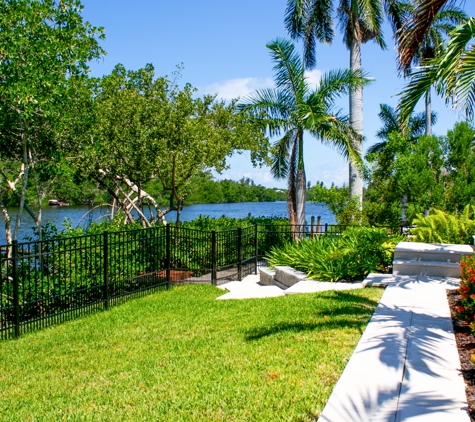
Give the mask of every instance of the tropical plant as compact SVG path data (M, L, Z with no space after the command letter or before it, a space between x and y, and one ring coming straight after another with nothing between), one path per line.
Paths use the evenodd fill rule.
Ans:
M440 10L446 5L450 6L458 3L463 4L463 0L420 0L416 5L415 9L410 18L405 21L398 33L398 51L401 68L408 68L412 60L418 49L419 45L428 31Z
M341 236L320 235L313 238L301 239L298 243L290 242L281 247L274 247L266 257L271 267L279 265L289 266L306 273L308 278L332 282L342 280L349 280L361 278L371 272L387 272L392 262L393 254L396 244L405 239L399 235L389 235L386 229L358 227L350 227L345 230Z
M430 60L439 57L443 54L445 45L445 40L450 32L454 30L456 26L461 24L469 18L464 11L447 3L435 16L431 24L423 36L421 42L419 43L410 63L407 67L406 73L410 73L409 67L423 66ZM425 95L425 103L426 127L425 134L430 136L432 127L431 116L431 87L429 87ZM414 15L417 9L413 2L406 1L400 4L407 19Z
M395 29L401 26L399 5L397 0L372 1L340 0L337 12L338 21L343 33L343 40L350 52L350 69L354 72L362 73L361 56L361 45L373 39L382 49L386 47L382 36L381 27L383 19L383 5ZM315 40L330 44L334 37L333 9L335 2L331 0L311 0L307 1L299 0L288 0L285 16L285 22L287 30L293 39L303 39L305 61L308 68L314 67L316 63ZM353 87L349 94L350 110L350 124L358 134L363 135L362 111L363 103L363 86ZM361 204L363 195L363 182L362 175L354 161L350 160L349 169L349 184L352 197L356 197ZM361 139L357 145L359 157L362 157L362 144Z
M432 210L430 215L426 216L419 214L413 222L416 226L411 232L414 236L414 240L419 242L432 243L472 244L472 237L475 233L475 205L467 205L460 215L455 215L436 209Z
M334 104L336 99L354 89L369 84L369 79L362 77L361 73L344 70L331 71L323 76L318 87L312 91L305 77L305 68L292 43L282 38L267 44L274 64L276 88L257 91L245 99L240 106L242 110L252 112L256 118L265 124L270 136L279 135L283 132L283 137L274 144L273 155L272 174L277 178L288 178L289 187L288 192L289 218L292 225L305 223L306 186L304 164L303 140L304 132L307 131L323 143L333 146L343 155L361 164L361 159L358 153L357 145L361 138L358 134L347 122L347 118L334 111Z
M454 107L464 111L467 117L473 117L475 110L475 52L474 45L470 42L475 36L475 18L470 18L463 24L459 26L449 33L449 38L444 54L428 61L424 67L413 72L410 81L401 93L401 98L398 107L402 121L406 121L419 100L427 91L434 84L436 92L448 102L451 101Z

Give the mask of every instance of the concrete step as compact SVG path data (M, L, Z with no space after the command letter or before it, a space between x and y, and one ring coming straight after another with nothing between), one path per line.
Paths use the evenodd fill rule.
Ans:
M414 275L425 276L448 277L460 277L460 264L455 262L426 261L404 260L393 260L393 275Z
M435 261L444 262L459 263L462 256L469 256L473 254L473 250L471 246L467 245L441 244L429 244L417 242L400 242L396 247L394 253L394 260L396 261L400 260L425 261Z
M290 287L308 276L304 273L287 266L275 266L274 269L275 273L274 280L274 284L283 289Z
M275 271L268 268L259 268L259 284L265 286L270 286L274 285Z

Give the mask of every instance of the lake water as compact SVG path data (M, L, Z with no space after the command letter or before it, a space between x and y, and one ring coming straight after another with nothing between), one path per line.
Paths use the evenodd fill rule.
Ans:
M199 204L184 206L181 216L181 221L189 221L194 219L200 215L205 215L216 218L224 215L233 218L242 218L247 217L249 213L256 218L262 216L269 217L276 216L287 217L287 204L284 200L276 202L254 202L219 204ZM105 213L105 210L96 209L85 215L90 209L86 206L71 206L67 207L44 207L42 217L43 225L47 220L61 229L63 228L62 224L65 218L69 218L72 222L74 228L79 225L86 225L100 217L101 213ZM310 221L311 216L321 216L322 223L335 224L334 215L324 206L311 203L307 203L307 221ZM20 228L19 241L23 240L28 236L33 237L33 231L34 223L28 214L24 211L23 217ZM4 230L4 221L3 216L0 212L0 245L5 244L6 240ZM166 217L167 221L175 221L176 217L176 212L170 212ZM12 231L17 210L15 209L9 209L12 220Z

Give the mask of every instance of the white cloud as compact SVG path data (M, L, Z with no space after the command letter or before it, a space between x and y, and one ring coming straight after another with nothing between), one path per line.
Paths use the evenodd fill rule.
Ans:
M216 94L219 99L229 100L240 97L242 99L258 89L273 88L274 84L273 79L269 77L267 78L247 77L245 78L237 78L211 84L200 88L199 92L206 94ZM321 70L317 69L305 72L305 77L313 90L319 83L323 73Z
M313 69L315 70L305 71L305 76L307 80L307 83L312 87L310 88L315 89L319 84L323 73L322 71L318 69Z
M226 80L222 82L211 84L201 88L200 92L208 94L217 94L217 97L222 99L229 100L240 97L243 98L258 89L271 88L274 86L272 78L262 78L248 77L246 78L238 78Z

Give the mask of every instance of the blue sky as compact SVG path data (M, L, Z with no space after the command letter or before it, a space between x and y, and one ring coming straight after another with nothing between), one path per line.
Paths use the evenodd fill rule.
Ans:
M84 7L83 15L91 24L105 27L106 39L102 44L107 54L102 61L91 63L91 76L101 76L109 73L117 63L121 63L128 69L138 69L151 62L155 67L157 75L170 75L180 63L184 63L183 82L188 82L199 89L199 93L216 93L219 97L227 99L244 96L255 89L272 86L272 65L265 44L277 37L287 37L283 22L286 0L183 0L179 1L147 0L82 0ZM398 94L405 82L396 72L396 56L392 43L392 32L387 24L384 33L388 49L383 51L374 43L365 44L362 49L363 67L376 81L364 90L364 150L377 141L375 134L380 126L378 115L380 102L396 107ZM333 149L308 136L305 140L305 164L308 180L340 185L348 180L348 164ZM316 83L320 73L333 69L349 67L349 54L343 44L341 34L337 29L334 43L330 46L317 45L317 69L308 77ZM247 153L229 159L230 169L217 177L237 180L244 176L250 177L257 183L267 186L285 187L286 182L273 180L267 168L253 168ZM433 95L433 110L438 113L438 123L433 130L438 135L443 135L460 118L439 99ZM475 2L470 1L465 3L465 11L470 15L475 15ZM348 112L348 101L345 99L339 103L344 112ZM421 104L418 111L423 109Z

